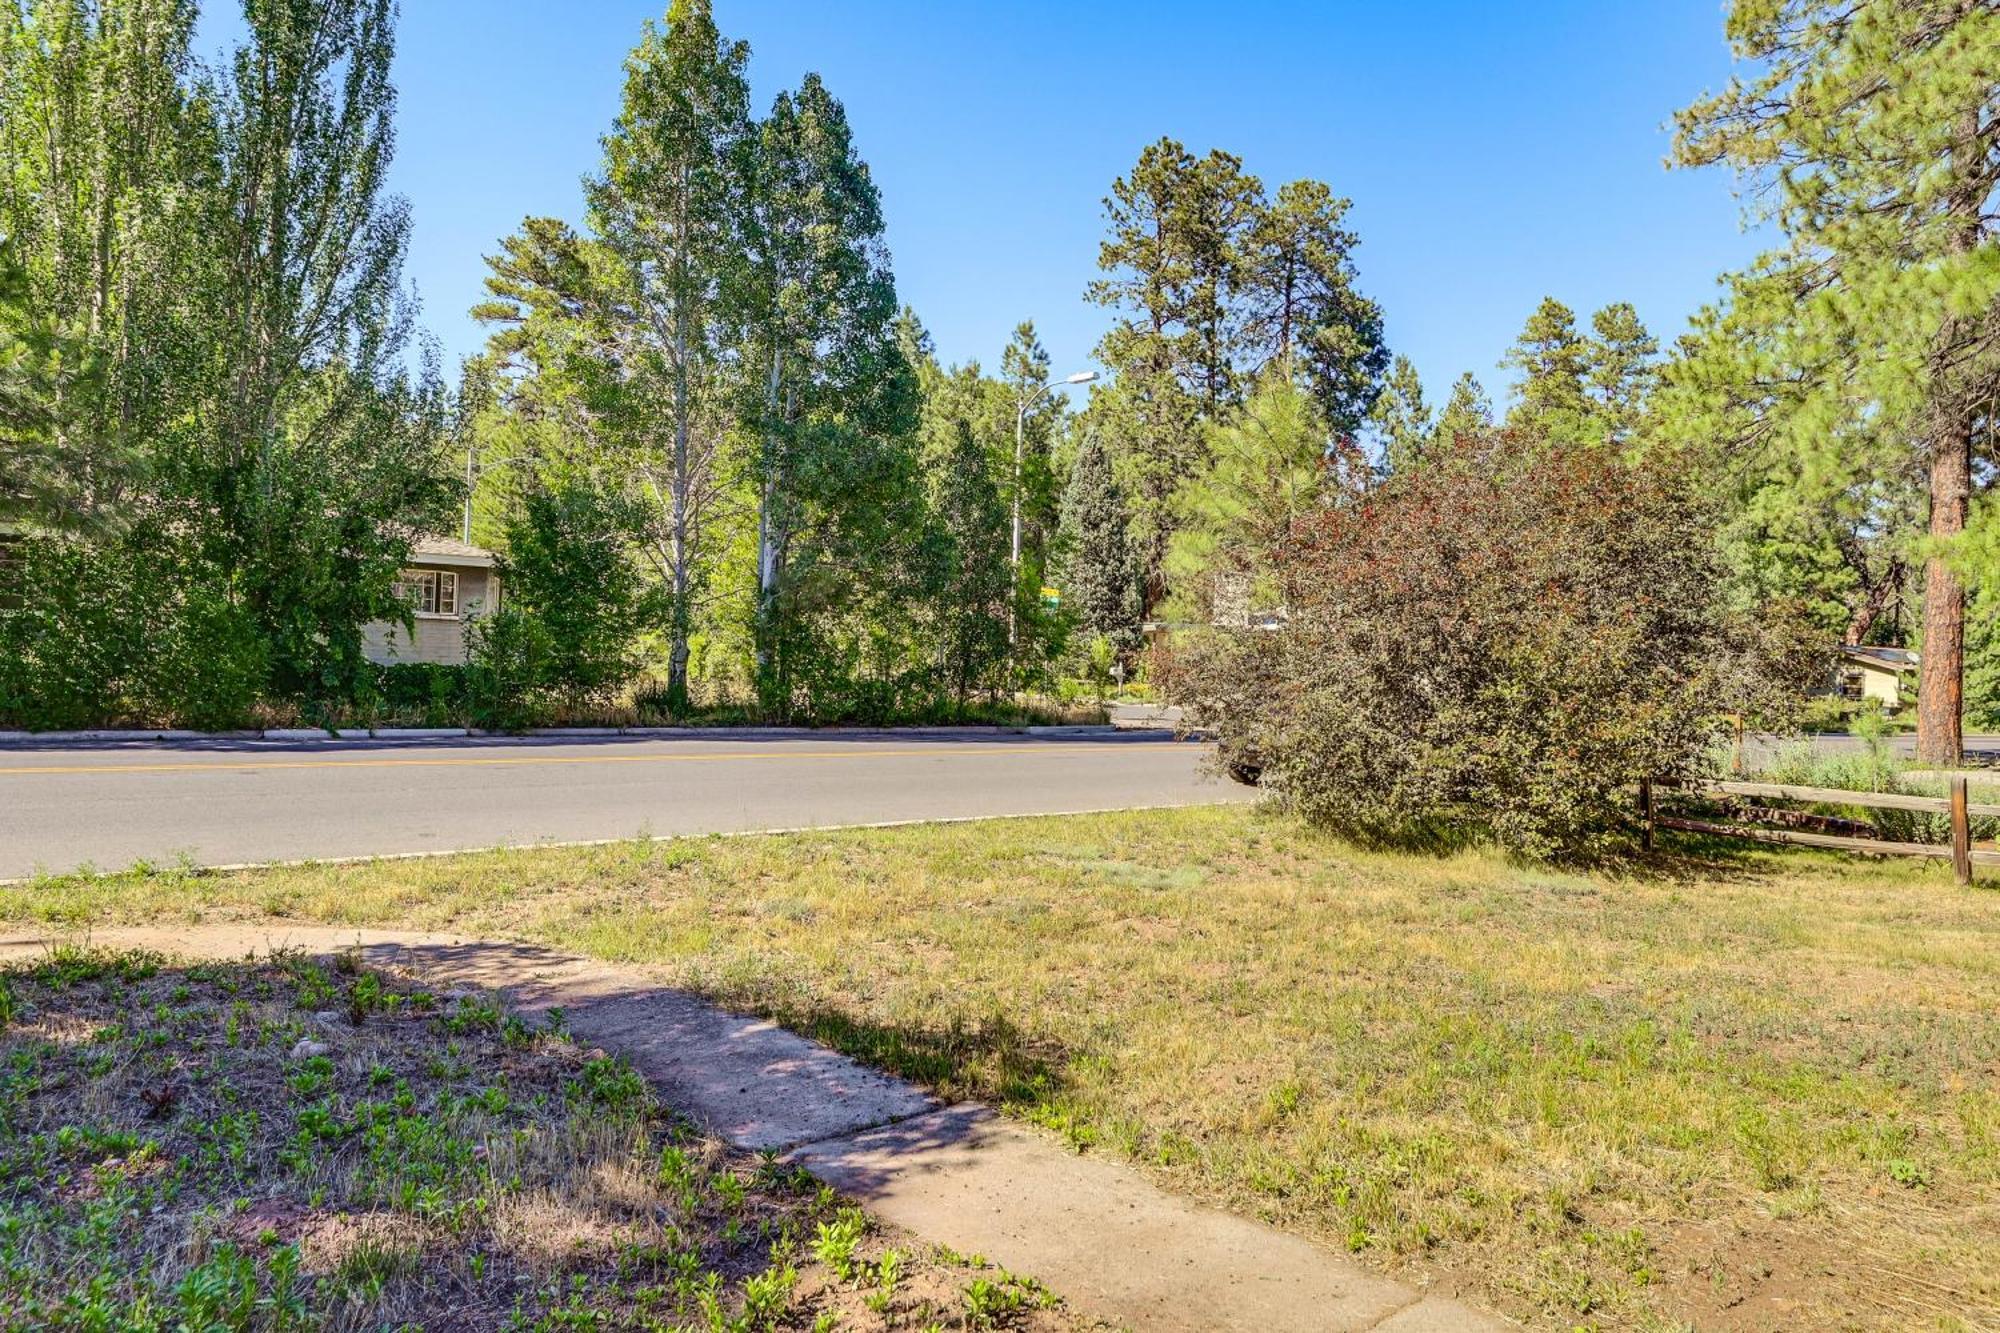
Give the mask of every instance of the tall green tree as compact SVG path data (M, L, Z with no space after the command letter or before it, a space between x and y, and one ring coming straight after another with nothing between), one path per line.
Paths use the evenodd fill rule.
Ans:
M1593 314L1585 387L1600 439L1607 443L1622 444L1631 442L1658 374L1658 341L1648 332L1631 303L1619 302L1602 308Z
M1113 470L1111 455L1098 434L1087 432L1079 448L1062 499L1062 569L1060 586L1066 609L1083 635L1108 639L1119 653L1130 656L1140 645L1142 606L1141 574L1130 537L1130 511Z
M1520 374L1515 403L1506 417L1507 427L1533 436L1571 443L1583 437L1591 410L1586 388L1591 358L1587 341L1577 330L1572 309L1552 297L1545 296L1499 364Z
M128 501L135 469L160 434L192 412L201 388L199 329L186 298L201 292L197 263L205 237L197 215L209 159L209 126L189 96L194 0L5 0L0 5L0 233L12 255L16 357L32 342L46 370L48 350L60 345L68 372L43 377L45 448L60 458L68 513L102 519Z
M935 612L934 652L953 700L961 706L975 689L995 680L995 668L1008 658L1014 588L1008 560L1009 512L989 467L989 455L964 412L945 412L938 421L926 450L925 471L930 522L925 585ZM959 372L956 397L978 394L977 371Z
M1358 292L1352 254L1359 237L1344 225L1352 201L1336 197L1322 181L1298 180L1283 185L1268 206L1258 200L1238 283L1246 304L1245 335L1260 372L1276 361L1308 383L1331 430L1347 435L1358 433L1380 389L1383 372L1389 365L1380 306Z
M89 498L78 486L80 470L59 441L56 402L64 396L64 376L75 376L86 368L66 363L65 350L44 316L39 318L29 305L27 278L0 241L0 532L25 523L54 527L74 526Z
M1096 353L1116 374L1112 386L1093 395L1090 426L1107 440L1130 498L1150 606L1169 591L1165 557L1175 528L1173 494L1183 480L1204 468L1208 429L1276 366L1310 388L1331 428L1349 436L1363 425L1388 363L1379 308L1356 290L1352 254L1357 238L1344 222L1350 204L1317 181L1291 181L1272 200L1238 157L1217 150L1199 158L1171 138L1146 146L1130 173L1115 180L1105 203L1108 234L1100 248L1101 277L1088 287L1088 298L1117 312Z
M195 535L200 560L239 596L270 644L274 683L282 692L310 698L351 696L364 669L362 623L405 614L392 586L415 533L448 523L456 486L442 443L448 404L431 354L413 376L404 360L414 333L414 311L399 282L409 231L408 204L385 189L394 143L394 0L245 0L245 36L220 72L201 82L198 100L214 111L214 184L200 195L205 278L197 295L208 354L198 419L165 460L177 520Z
M756 506L757 677L766 708L782 713L792 707L786 649L804 629L810 607L788 596L788 586L817 564L822 591L867 562L869 545L880 540L886 502L908 481L916 386L892 330L897 308L878 189L855 147L844 109L813 74L795 92L782 93L759 128L746 182L748 271L739 310L740 354L753 379L745 417L759 444L751 472Z
M1484 436L1493 426L1493 414L1490 402L1476 378L1469 372L1463 372L1455 382L1445 405L1439 414L1432 437L1434 443L1452 444L1463 436Z
M604 143L603 169L586 187L590 216L604 261L595 267L597 316L616 382L617 438L635 491L659 511L647 529L667 594L668 707L680 713L688 708L688 666L696 609L711 562L708 520L719 488L720 367L727 345L728 316L747 279L739 258L742 250L742 176L751 141L745 68L748 46L720 35L708 0L674 0L663 30L649 22L627 62L623 107Z
M1380 445L1382 470L1389 475L1405 473L1419 464L1436 428L1433 412L1425 401L1420 377L1413 363L1406 357L1397 356L1382 391L1371 409L1370 421Z
M1245 600L1273 596L1265 555L1282 547L1284 534L1295 521L1361 480L1353 446L1333 436L1312 395L1288 375L1274 374L1261 378L1249 400L1212 428L1209 465L1175 495L1179 522L1168 556L1168 572L1174 581L1179 614L1189 619L1254 610Z
M1841 450L1839 465L1889 477L1913 467L1925 477L1929 516L1920 551L1926 568L1917 755L1926 762L1955 763L1961 756L1967 556L1980 547L1975 496L1991 456L1990 411L2000 383L2000 248L1991 201L2000 173L2000 119L1992 112L2000 71L2000 12L1976 0L1735 0L1726 20L1731 46L1750 71L1679 113L1676 160L1685 165L1726 165L1755 186L1760 214L1783 234L1782 245L1731 280L1727 305L1707 317L1685 375L1722 406L1713 419L1748 423L1737 448L1756 448L1782 473L1808 477Z

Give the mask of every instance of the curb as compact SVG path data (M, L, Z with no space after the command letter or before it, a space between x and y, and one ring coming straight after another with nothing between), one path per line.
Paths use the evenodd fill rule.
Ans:
M420 740L534 738L550 739L635 738L704 740L759 740L861 738L877 739L1023 736L1039 738L1090 737L1150 740L1175 735L1172 726L1121 726L1109 723L1012 726L989 725L889 727L684 726L574 727L530 728L516 734L469 727L384 727L335 731L324 728L297 727L207 732L181 729L96 729L38 732L0 729L0 747L28 747L85 744L241 741L366 743Z

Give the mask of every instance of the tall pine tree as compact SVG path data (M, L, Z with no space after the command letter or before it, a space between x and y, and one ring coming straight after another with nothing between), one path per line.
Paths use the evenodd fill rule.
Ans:
M1121 654L1130 655L1139 647L1142 614L1140 574L1130 536L1130 514L1105 445L1096 433L1085 433L1062 498L1063 566L1060 591L1075 626L1086 635L1107 637Z
M1728 166L1759 188L1755 196L1784 243L1732 280L1727 306L1707 319L1688 376L1726 408L1720 419L1753 422L1739 440L1794 476L1811 477L1835 450L1861 451L1879 476L1914 468L1927 478L1928 509L1917 753L1925 762L1956 764L1962 753L1966 557L1981 544L1973 493L1989 471L1973 462L1989 455L1991 405L2000 393L2000 223L1990 204L2000 172L2000 118L1992 111L2000 72L2000 11L1977 0L1736 0L1729 11L1727 35L1749 72L1680 113L1676 157L1681 164Z

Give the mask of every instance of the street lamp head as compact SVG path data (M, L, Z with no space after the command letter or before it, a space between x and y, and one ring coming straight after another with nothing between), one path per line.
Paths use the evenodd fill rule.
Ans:
M1070 375L1063 382L1067 384L1079 384L1094 381L1099 377L1096 371L1082 371Z

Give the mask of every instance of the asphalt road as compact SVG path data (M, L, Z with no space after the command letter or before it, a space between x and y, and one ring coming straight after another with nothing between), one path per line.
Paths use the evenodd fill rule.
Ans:
M462 849L498 845L1197 803L1251 798L1249 792L1205 774L1206 747L1154 738L840 736L733 740L606 738L583 741L502 739L378 744L229 742L0 750L0 878L189 858L203 865Z

